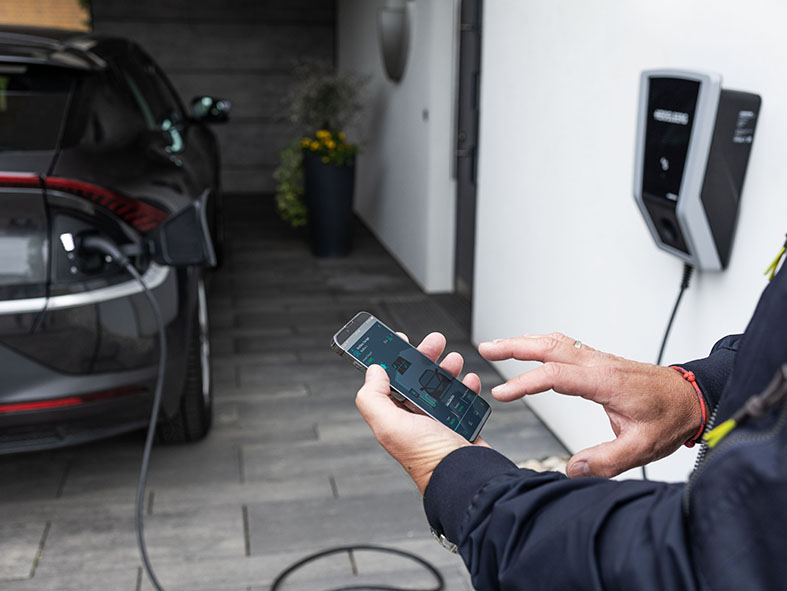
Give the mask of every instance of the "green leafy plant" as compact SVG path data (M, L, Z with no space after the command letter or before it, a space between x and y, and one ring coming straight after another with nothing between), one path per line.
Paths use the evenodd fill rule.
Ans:
M368 82L368 78L349 73L338 73L322 64L305 64L296 68L296 81L288 95L290 120L304 129L309 135L322 128L336 134L346 128L360 112L362 108L360 97L363 86Z
M280 217L295 227L304 226L308 220L308 211L303 199L303 153L316 155L326 164L337 166L352 166L360 148L347 140L343 130L358 114L362 107L359 93L368 80L353 74L337 73L323 66L308 63L296 69L296 81L288 96L290 120L301 128L303 135L280 153L280 164L273 174L277 183L276 204Z
M276 192L276 208L281 218L289 223L294 228L306 225L308 218L307 208L302 198L303 192L303 170L302 166L303 150L299 139L280 152L280 163L273 175L277 183Z

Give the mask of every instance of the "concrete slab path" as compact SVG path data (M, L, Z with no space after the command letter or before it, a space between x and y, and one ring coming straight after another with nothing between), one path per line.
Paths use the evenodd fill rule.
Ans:
M455 298L426 296L366 229L357 227L354 252L345 259L316 259L310 255L303 233L292 231L274 216L270 197L234 196L227 198L227 248L225 266L211 278L210 299L215 397L215 426L206 440L182 447L154 446L146 503L146 540L156 573L167 590L243 591L268 589L277 572L308 553L333 545L382 544L414 552L438 566L452 591L473 589L460 558L441 549L429 535L419 494L401 469L376 443L354 407L353 397L363 377L328 348L331 335L357 311L364 308L417 341L434 329L447 334L450 348L466 355L466 368L481 374L485 394L501 377L474 352L461 316L467 312ZM135 543L133 504L144 435L137 433L64 450L0 457L0 591L150 590ZM373 584L431 586L430 575L402 558L355 551L327 558L297 573L285 589L317 591L337 586ZM566 452L523 404L493 404L493 414L483 434L487 440L517 462Z

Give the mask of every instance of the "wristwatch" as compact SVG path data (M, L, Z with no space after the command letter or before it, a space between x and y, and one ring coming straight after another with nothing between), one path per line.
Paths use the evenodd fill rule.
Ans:
M437 532L434 528L430 528L431 533L437 542L444 548L450 552L454 553L458 553L458 549L457 544L450 541L446 538L444 534Z

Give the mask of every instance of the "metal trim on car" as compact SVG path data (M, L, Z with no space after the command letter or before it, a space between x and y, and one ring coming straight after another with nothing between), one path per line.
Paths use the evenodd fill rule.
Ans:
M57 296L21 299L17 300L0 301L0 315L9 314L40 312L46 309L64 309L94 304L142 293L143 287L134 279L117 284L84 292ZM170 274L170 267L152 263L141 278L149 289L154 289L163 284Z

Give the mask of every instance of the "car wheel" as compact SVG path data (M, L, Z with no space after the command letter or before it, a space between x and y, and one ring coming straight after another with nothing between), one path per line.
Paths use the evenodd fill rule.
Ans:
M210 361L210 349L207 304L204 282L201 278L198 282L198 307L188 347L184 384L178 412L173 416L160 422L158 429L159 440L164 443L184 443L202 439L209 431L212 423L213 401Z

